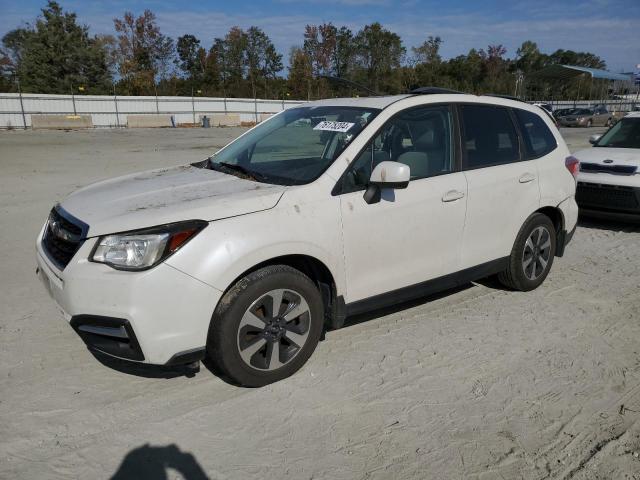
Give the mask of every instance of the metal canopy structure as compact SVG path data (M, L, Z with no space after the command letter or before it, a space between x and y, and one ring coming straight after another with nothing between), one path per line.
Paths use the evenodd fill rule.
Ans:
M555 64L546 67L538 71L531 74L529 79L568 80L586 74L593 79L598 79L614 81L625 81L632 82L632 76L625 74L613 73L605 70L578 66Z
M635 89L633 75L626 73L614 73L606 70L573 65L552 64L528 75L524 80L537 90L542 92L553 103L555 93L559 93L563 101L567 101L569 92L576 97L573 101L574 107L579 102L591 104L595 101L601 104L608 102L611 107L611 100L615 100L614 108L624 111L634 107L640 96L640 83ZM635 94L635 101L630 96L630 105L623 105L623 98ZM521 80L520 84L516 83L516 92L525 82Z

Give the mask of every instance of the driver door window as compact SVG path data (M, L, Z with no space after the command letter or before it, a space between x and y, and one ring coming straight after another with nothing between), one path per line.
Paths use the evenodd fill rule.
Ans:
M452 124L450 108L446 106L420 107L402 112L391 119L385 125L352 163L343 180L343 193L356 191L364 189L368 183L373 168L382 161L396 161L410 166L411 180L431 177L454 171L452 148Z

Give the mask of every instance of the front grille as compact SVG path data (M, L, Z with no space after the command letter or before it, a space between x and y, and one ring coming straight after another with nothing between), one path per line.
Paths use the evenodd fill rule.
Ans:
M623 165L609 165L594 163L584 163L580 162L580 170L585 172L594 173L599 173L599 172L616 174L621 175L631 175L635 173L637 169L637 166Z
M579 182L577 187L576 196L577 203L581 206L590 207L594 207L607 210L637 210L640 204L638 198L638 190L632 187L598 184L594 184Z
M84 241L88 229L87 225L63 211L60 207L54 207L50 213L42 240L43 249L49 258L62 270L69 263Z

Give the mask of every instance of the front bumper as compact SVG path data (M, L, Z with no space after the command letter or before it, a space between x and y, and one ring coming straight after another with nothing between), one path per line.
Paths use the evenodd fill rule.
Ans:
M605 218L630 219L640 219L640 187L629 185L621 185L606 183L594 183L579 180L575 197L580 208L580 213Z
M85 241L68 265L61 271L48 259L41 245L42 231L36 245L37 273L50 295L61 309L66 319L90 348L123 359L161 365L179 363L179 358L194 359L203 354L212 314L221 296L222 292L164 263L146 271L136 272L117 271L105 265L89 262L88 258L96 240L92 239Z

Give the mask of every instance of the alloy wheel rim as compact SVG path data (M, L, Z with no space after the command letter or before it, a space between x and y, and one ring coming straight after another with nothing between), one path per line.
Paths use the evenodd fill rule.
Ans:
M253 302L245 312L239 324L237 335L237 346L240 356L246 365L257 370L272 371L289 364L298 354L306 343L310 332L311 322L310 310L307 302L302 295L292 289L276 289L268 292Z
M538 226L530 234L525 243L522 260L522 265L525 277L532 281L537 279L544 274L548 266L551 254L551 236L549 230L543 226Z

